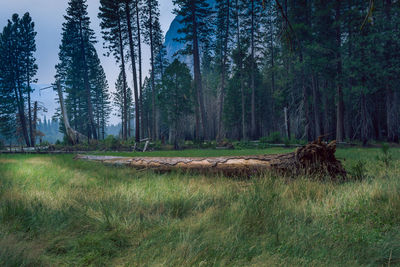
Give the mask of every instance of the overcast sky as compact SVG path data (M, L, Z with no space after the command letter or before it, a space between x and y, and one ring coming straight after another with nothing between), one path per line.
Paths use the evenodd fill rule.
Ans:
M49 84L54 82L55 69L54 67L58 61L58 50L61 40L61 28L64 21L63 16L66 12L68 0L0 0L0 26L1 30L6 24L8 19L10 19L13 13L18 13L21 17L25 12L29 12L34 20L37 33L37 49L36 56L39 69L37 76L39 84ZM113 58L104 57L103 42L100 31L99 20L97 16L99 8L99 0L87 0L89 15L91 19L91 26L95 31L98 42L97 49L103 66L106 72L110 87L113 88L118 74L118 68ZM160 0L161 20L162 29L165 35L174 16L172 12L173 7L172 0ZM143 59L144 75L148 75L149 65L149 52L147 46L144 51Z

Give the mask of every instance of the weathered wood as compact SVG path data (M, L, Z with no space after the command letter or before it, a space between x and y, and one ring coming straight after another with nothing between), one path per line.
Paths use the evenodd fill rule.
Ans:
M329 144L324 143L319 140L302 147L291 153L253 156L206 157L123 157L107 156L77 155L75 159L94 161L100 162L106 164L132 167L138 169L151 169L162 172L175 170L194 171L204 173L222 173L226 175L232 175L247 176L272 170L279 173L293 175L309 174L328 175L334 178L341 179L346 177L346 172L339 161L335 157L336 141Z
M83 141L88 140L88 138L71 127L69 122L68 115L64 102L63 95L61 88L60 82L58 80L56 85L57 87L58 96L59 96L60 107L62 114L63 121L66 131L67 136L70 141L73 145L78 144L78 143Z

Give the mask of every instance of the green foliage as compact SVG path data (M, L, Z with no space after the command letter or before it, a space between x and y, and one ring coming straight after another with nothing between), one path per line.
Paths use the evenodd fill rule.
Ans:
M381 155L377 155L376 159L381 162L384 166L384 167L388 168L391 166L392 160L393 159L392 156L389 145L385 143L385 144L382 145L381 150Z
M119 140L112 135L106 135L108 136L104 139L104 143L107 150L114 150L118 149L121 145Z
M367 177L366 162L362 160L358 160L351 168L350 174L352 179L358 181L364 180Z

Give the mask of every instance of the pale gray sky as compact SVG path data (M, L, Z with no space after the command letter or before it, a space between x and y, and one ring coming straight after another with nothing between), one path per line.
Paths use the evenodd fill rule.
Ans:
M37 77L38 79L38 84L49 84L54 82L55 66L58 61L58 52L61 39L61 28L64 21L63 15L66 13L66 9L68 4L68 0L0 0L0 26L1 30L6 25L7 20L11 18L12 14L17 13L21 16L26 12L29 12L34 20L37 33L37 48L36 57L39 68ZM100 22L97 16L99 8L99 0L87 0L88 10L91 20L91 26L94 30L98 41L97 46L97 50L106 73L111 90L114 90L114 85L118 75L119 69L112 57L108 58L103 56L104 52L102 39L99 24ZM175 16L172 14L173 6L172 0L159 0L160 5L161 21L162 30L165 34ZM148 47L144 45L143 56L143 75L147 75L150 67L149 61L150 55ZM118 122L113 118L112 123Z

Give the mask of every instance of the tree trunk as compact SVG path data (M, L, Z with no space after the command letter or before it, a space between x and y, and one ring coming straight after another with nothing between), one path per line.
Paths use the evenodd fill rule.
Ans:
M17 88L13 89L15 90L16 99L18 108L18 111L20 120L21 128L24 139L27 146L30 147L30 143L29 136L26 123L25 109L24 105L24 101L23 96L21 90L21 85L19 79L18 81Z
M127 131L127 117L128 109L127 92L126 83L127 85L126 79L125 64L125 60L123 46L122 31L121 22L120 18L118 18L118 22L119 40L120 51L121 61L121 68L123 76L123 104L122 129L122 137L124 141L125 139L126 141L128 132Z
M35 145L36 139L37 120L38 106L38 102L36 101L34 102L33 117L32 125L33 131L33 146Z
M139 101L138 86L137 82L136 65L134 47L134 45L132 33L131 18L131 14L129 4L128 2L125 2L125 9L127 20L128 31L128 35L131 58L132 71L134 87L135 109L135 142L139 143L140 141L140 106ZM128 135L130 136L130 131ZM130 124L130 119L129 122Z
M337 119L336 134L336 138L339 142L343 141L344 137L344 103L343 96L342 73L342 62L340 48L341 50L341 27L340 23L341 17L341 0L336 0L336 11L335 18L337 26L336 27L336 39L337 53L336 57L337 63Z
M139 90L140 98L139 102L140 108L139 106L140 116L140 137L144 137L144 117L142 113L143 111L143 99L142 101L143 93L142 72L142 61L141 40L141 31L139 13L139 5L138 7L139 0L136 0L135 4L136 10L136 19L137 31L138 51L138 59L139 79Z
M59 98L61 113L62 113L62 117L66 132L67 137L69 140L73 145L77 144L81 141L86 140L87 137L73 129L70 125L67 112L64 103L63 94L61 88L60 82L58 81L56 82L57 90Z
M240 19L239 14L240 10L238 4L238 0L236 0L236 21L237 41L237 45L239 53L239 69L238 74L240 82L241 94L241 119L242 137L245 141L247 138L247 133L245 117L245 102L244 87L242 73L242 55L240 35Z
M33 129L32 122L32 115L31 104L30 79L29 62L29 58L28 56L27 63L28 67L27 68L27 80L28 98L28 119L30 135L30 144L33 148L35 145L35 141Z
M251 138L255 139L256 137L257 139L256 132L256 127L255 108L255 54L254 33L255 29L254 22L254 0L251 0Z
M221 84L218 107L218 123L217 136L217 140L221 141L223 138L225 134L224 132L222 119L225 91L226 68L226 64L228 53L229 30L230 28L230 0L227 0L227 7L226 22L225 35L223 53L221 77Z
M197 10L196 9L196 5L193 0L192 5L192 11L191 9L192 14L193 36L193 50L194 76L195 88L199 105L201 121L204 139L208 140L207 121L204 100L202 84L202 80L200 68L200 60L199 51L198 38L197 19L196 14Z
M313 100L313 106L314 116L315 132L315 136L316 138L321 135L320 118L319 103L318 99L319 95L318 91L318 84L317 80L313 74L312 78L312 82Z
M273 171L284 174L295 175L307 175L311 174L321 176L329 175L333 178L340 179L346 179L346 172L339 161L335 158L336 144L336 140L328 144L324 143L319 140L297 149L295 152L284 154L253 156L208 157L195 157L191 158L185 157L121 157L103 156L77 155L75 159L95 161L118 166L123 165L139 169L150 169L162 172L177 170L201 172L206 174L215 173L222 173L226 175L241 176L249 176L255 174L261 174L267 171Z
M151 59L150 57L151 65L151 76L152 96L152 120L153 136L153 140L157 140L158 138L158 131L156 121L157 112L156 109L156 102L155 81L154 60L154 50L153 35L153 31L152 10L151 1L149 1L149 29L150 43L150 47Z

